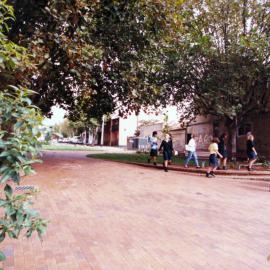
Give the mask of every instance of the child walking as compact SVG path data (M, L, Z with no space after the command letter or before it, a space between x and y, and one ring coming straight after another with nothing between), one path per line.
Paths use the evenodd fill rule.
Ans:
M216 137L215 136L212 140L212 142L209 147L208 149L210 153L209 160L209 167L206 174L206 177L210 178L211 177L215 177L214 171L215 172L218 166L218 161L217 157L219 156L222 160L223 156L219 153L218 149L218 145L219 139Z
M252 167L253 165L256 161L258 157L257 152L255 148L254 140L254 136L252 134L248 134L247 139L247 154L249 163L248 166L248 170L250 171L254 169Z
M186 146L186 151L188 151L188 154L184 164L185 168L188 168L188 163L189 165L190 160L194 159L196 166L196 168L200 168L196 151L196 145L195 134L193 134L192 133L191 138Z
M218 146L219 149L219 152L223 157L224 158L220 159L220 165L219 163L220 167L218 168L225 170L227 169L227 158L228 156L227 151L227 147L226 145L227 141L227 137L228 137L226 133L224 133L220 136Z
M164 171L167 172L168 172L168 162L171 160L173 151L173 144L169 134L167 134L166 133L165 138L162 142L160 146L159 151L163 150L164 167Z
M152 137L150 139L150 157L148 159L148 163L150 163L151 159L154 163L154 165L157 165L156 160L157 160L158 150L158 144L157 131L155 131L152 133Z
M168 160L168 165L171 165L172 163L172 159L171 161L173 154L173 150L172 148L171 157L170 155L170 160ZM171 134L169 133L171 143L173 146L173 138Z

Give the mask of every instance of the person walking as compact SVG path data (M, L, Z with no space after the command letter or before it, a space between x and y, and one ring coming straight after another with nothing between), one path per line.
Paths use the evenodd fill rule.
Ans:
M185 168L188 168L188 165L191 159L193 159L196 165L196 168L200 168L196 151L196 144L195 135L193 134L192 133L191 138L186 146L186 151L188 151L188 154L184 164Z
M219 139L216 137L215 136L212 140L211 144L210 144L208 149L210 153L209 158L209 165L208 169L206 173L206 177L210 178L211 177L215 177L214 171L215 172L218 166L218 161L217 156L219 156L222 160L223 156L219 153L218 148Z
M172 163L172 158L174 150L173 149L170 156L170 160L168 160L168 165L171 165ZM170 137L171 144L173 145L173 138L171 133L168 133Z
M157 161L158 151L158 144L157 131L155 131L152 133L152 137L150 137L150 157L148 158L148 162L149 164L152 160L155 166L156 164L157 166L156 159Z
M220 158L219 169L221 169L226 170L227 168L227 157L228 159L227 148L226 144L227 142L227 137L228 137L226 133L223 133L220 137L219 139L218 148L219 153L224 157L221 159Z
M168 172L168 162L171 160L173 151L173 144L169 134L167 134L166 133L165 138L162 142L160 146L159 151L161 151L163 152L164 166L164 171L167 172Z
M253 170L252 166L256 161L258 157L257 150L256 152L254 141L254 136L250 133L249 135L248 133L246 145L247 149L247 155L249 163L248 165L248 169L249 171Z

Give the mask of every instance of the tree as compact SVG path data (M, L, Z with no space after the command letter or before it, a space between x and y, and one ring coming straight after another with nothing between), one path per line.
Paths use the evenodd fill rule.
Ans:
M149 126L150 125L154 125L159 123L159 120L151 119L153 120L143 120L139 121L139 127Z
M169 118L168 114L164 114L163 124L163 128L162 131L163 135L164 135L168 134L170 130L168 121L169 119Z
M0 92L0 182L2 191L0 198L0 207L2 208L0 220L0 242L4 241L6 237L17 239L24 230L29 238L35 230L41 238L46 228L47 222L40 217L37 211L30 208L31 203L31 198L37 193L37 189L20 194L14 194L13 184L19 184L21 180L21 173L28 174L33 173L32 164L40 161L37 158L38 154L39 144L38 140L39 132L38 127L41 123L41 117L37 108L31 104L29 95L33 92L22 87L10 86ZM9 41L5 34L8 30L6 21L14 18L12 8L1 0L0 5L0 67L2 76L7 78L18 69L23 70L23 65L28 61L26 52L24 48L20 47ZM5 255L0 251L0 261L5 260Z
M166 54L166 63L163 67L171 73L164 79L164 84L167 84L174 103L181 103L186 112L185 117L193 117L199 114L208 114L213 115L225 122L231 134L231 143L235 137L237 125L251 114L269 112L270 106L270 53L270 24L269 1L249 0L218 1L210 0L204 1L188 0L182 7L180 14L183 20L183 27L179 29L179 44Z
M102 120L102 111L98 118L97 118L93 116L97 114L91 109L93 109L92 104L87 102L87 100L83 99L82 101L77 103L75 109L69 112L68 118L71 126L77 130L80 130L80 134L84 131L86 135L86 139L85 143L88 144L89 142L89 132L91 132L92 136L95 137L97 132L97 129L100 125ZM93 142L94 144L94 139Z
M54 132L62 134L65 138L69 137L73 137L74 135L78 135L76 131L76 130L72 124L68 119L63 119L65 120L61 123L57 124L53 126L53 130Z
M95 113L91 116L99 118L101 114L111 113L116 109L124 114L128 111L138 111L141 107L151 104L156 106L164 105L166 100L162 99L160 95L161 84L156 81L159 66L162 61L159 48L171 38L179 25L180 18L176 15L182 2L169 0L164 1L148 0L115 1L61 0L44 0L40 1L28 0L10 0L15 9L16 21L12 23L12 28L9 37L18 44L27 44L27 48L33 52L36 69L28 77L32 88L40 94L34 99L35 104L39 105L44 112L48 113L51 106L56 103L72 111L76 106L78 97L89 99L89 105Z
M6 89L9 84L15 84L17 80L21 80L22 84L24 82L24 78L23 74L28 71L28 69L32 67L31 63L30 63L28 55L25 48L17 45L9 40L6 34L9 30L8 22L14 21L14 12L11 6L10 6L5 3L7 1L1 1L0 4L0 90Z

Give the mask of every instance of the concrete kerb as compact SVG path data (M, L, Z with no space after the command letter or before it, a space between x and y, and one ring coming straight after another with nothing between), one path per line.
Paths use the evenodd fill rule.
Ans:
M234 179L240 180L241 178L238 177L246 177L242 179L245 180L264 181L270 181L270 171L254 171L250 172L248 171L226 170L218 170L214 173L217 175L224 176L228 176L232 179L234 176ZM203 175L206 173L206 169L198 168L186 168L184 167L171 165L170 167L169 165L169 171L177 171L190 174L198 174ZM162 170L164 169L162 165L156 165L143 163L135 162L121 161L104 159L100 158L94 158L95 159L99 159L104 161L115 162L125 164L135 165L138 166L153 169L157 169ZM88 156L88 158L92 158L91 156ZM264 178L259 178L259 177L263 177ZM269 178L266 177L268 176Z

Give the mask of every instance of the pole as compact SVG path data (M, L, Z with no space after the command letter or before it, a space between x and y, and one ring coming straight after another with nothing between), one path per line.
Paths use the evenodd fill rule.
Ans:
M105 117L103 114L102 118L102 122L101 133L101 146L105 145L104 144L104 131L105 121Z

